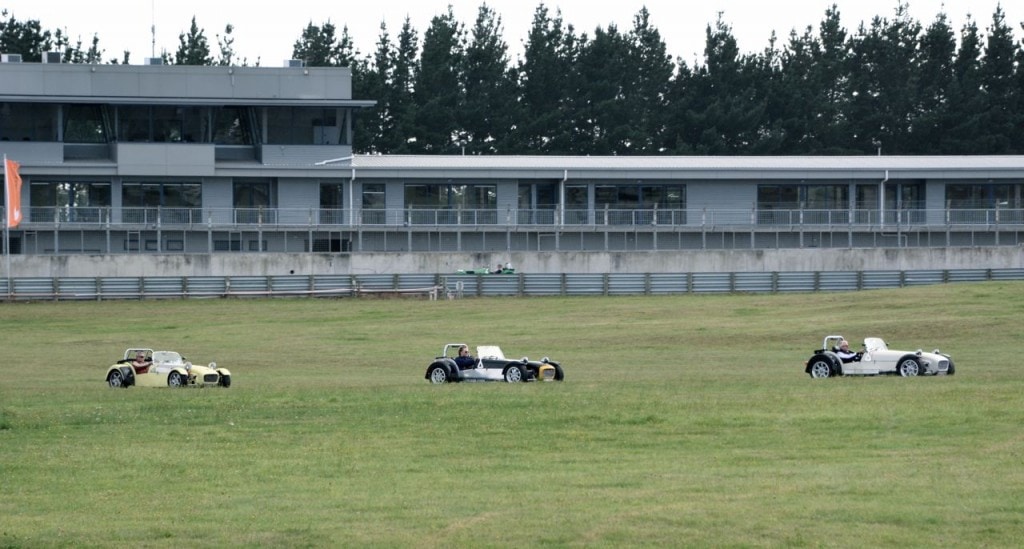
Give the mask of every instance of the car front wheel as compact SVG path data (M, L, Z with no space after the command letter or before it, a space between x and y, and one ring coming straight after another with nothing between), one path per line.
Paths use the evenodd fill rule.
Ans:
M448 374L442 366L435 366L430 369L428 377L431 383L436 384L442 384L448 381Z
M524 381L526 374L522 366L516 365L511 365L505 371L504 378L507 383L518 383Z
M227 388L231 386L231 376L229 375L224 375L222 376L221 376L218 382L219 385L225 388Z
M955 374L955 368L954 364L952 360L950 360L948 366L947 375L951 375L950 376Z
M177 372L172 371L168 376L168 387L183 387L185 384L184 376Z
M119 370L114 370L109 373L107 381L110 388L127 388L127 384L125 381L123 373Z
M897 370L900 376L907 377L911 377L918 376L921 372L921 366L919 361L914 357L905 357L898 362Z
M833 375L831 363L823 356L816 356L811 362L808 371L809 375L813 378L828 378Z

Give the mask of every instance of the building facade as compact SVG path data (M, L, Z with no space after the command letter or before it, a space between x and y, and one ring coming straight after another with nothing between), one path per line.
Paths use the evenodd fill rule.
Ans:
M353 117L375 102L351 97L351 72L343 68L86 65L0 62L0 153L21 164L23 222L6 233L7 252L14 257L144 254L265 254L646 252L650 251L1019 246L1024 238L1024 156L898 157L564 157L530 156L381 156L352 154Z

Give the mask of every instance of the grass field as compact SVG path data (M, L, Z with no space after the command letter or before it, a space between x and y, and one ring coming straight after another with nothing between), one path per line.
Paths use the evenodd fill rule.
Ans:
M486 299L434 302L406 299L289 299L0 304L0 547L407 546L557 546L1018 547L1024 542L1024 407L1020 368L1024 289L1022 283L981 283L838 294ZM883 337L895 348L939 347L956 359L957 375L934 378L846 378L813 381L802 372L804 362L826 333ZM445 341L500 344L508 356L553 357L565 367L565 383L429 385L422 376ZM214 360L234 373L231 389L108 389L102 380L106 368L130 345L178 350L198 363Z

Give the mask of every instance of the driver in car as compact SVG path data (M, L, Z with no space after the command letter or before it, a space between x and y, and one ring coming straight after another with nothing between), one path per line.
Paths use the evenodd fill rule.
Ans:
M862 353L850 351L848 341L842 340L839 344L836 354L842 361L843 363L856 362L861 360Z
M469 350L467 345L461 345L458 351L458 355L455 359L456 365L461 369L471 369L476 366L477 360L469 354Z
M143 352L138 352L132 364L133 367L136 373L147 373L148 369L152 362L146 358Z

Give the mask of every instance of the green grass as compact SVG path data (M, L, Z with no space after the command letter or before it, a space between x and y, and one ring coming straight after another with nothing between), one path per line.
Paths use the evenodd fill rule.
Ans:
M982 283L836 294L490 299L432 302L407 299L289 299L0 304L0 547L365 546L841 546L1019 547L1024 530L1024 394L1020 386L1019 353L1024 301L1022 283ZM890 377L810 380L802 365L827 332L858 339L879 334L895 348L940 347L956 358L957 376L909 379ZM508 355L562 360L567 380L560 384L476 384L431 386L423 378L426 367L445 341L500 344ZM175 349L197 362L216 361L234 372L230 390L108 389L102 379L106 368L129 346Z

